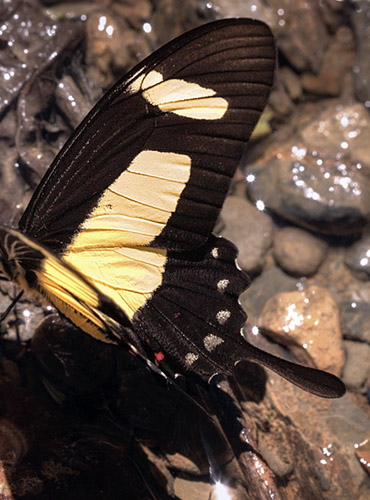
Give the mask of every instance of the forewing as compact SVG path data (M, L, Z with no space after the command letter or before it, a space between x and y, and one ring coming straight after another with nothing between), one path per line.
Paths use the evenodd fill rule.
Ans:
M124 237L121 243L126 246L148 245L168 249L184 250L199 247L204 244L213 228L233 175L246 143L266 103L272 83L275 55L273 39L269 28L261 22L244 19L219 21L200 27L172 41L137 66L101 99L64 147L41 182L19 225L25 233L39 241L58 255L62 255L80 232L87 227L96 233L109 227L119 227ZM104 246L108 235L100 232L100 243Z

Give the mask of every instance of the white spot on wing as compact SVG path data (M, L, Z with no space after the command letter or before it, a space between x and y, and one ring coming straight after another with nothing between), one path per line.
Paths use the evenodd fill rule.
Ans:
M228 310L221 310L216 314L216 318L218 322L222 325L226 323L226 322L229 318L231 316L231 312Z
M228 279L222 279L217 283L217 287L218 291L222 292L226 290L226 289L230 283L230 280Z
M216 247L212 249L211 254L213 258L217 259L219 254L218 253L218 248Z
M204 345L206 349L210 352L211 352L219 345L225 341L220 337L217 336L213 334L208 334L204 339Z
M190 352L185 355L185 364L188 368L189 367L199 358L199 355Z
M146 75L142 75L131 83L130 88L132 92L142 91L144 98L153 105L157 106L164 112L170 112L182 116L195 119L216 120L222 118L228 109L228 100L216 96L216 92L212 89L203 87L198 84L179 79L173 79L163 80L163 75L157 71L151 71Z

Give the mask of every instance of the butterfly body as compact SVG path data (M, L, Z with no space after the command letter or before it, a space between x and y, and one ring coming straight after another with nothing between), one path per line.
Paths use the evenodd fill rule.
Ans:
M246 317L238 302L238 297L248 284L248 279L236 265L237 249L227 240L213 236L212 232L236 168L248 139L267 101L274 75L275 49L272 35L266 24L246 19L228 19L202 26L175 39L142 62L112 88L97 104L63 147L39 185L16 230L0 226L0 268L5 276L29 291L42 295L80 328L99 340L127 344L134 350L173 373L184 373L206 382L217 373L232 374L235 363L243 359L254 359L290 376L287 366L250 345L242 337L240 331ZM330 389L320 390L320 382L309 389L330 397ZM301 377L290 377L297 384L310 374L302 368ZM325 383L329 389L333 381L329 375ZM337 385L331 395L339 395Z

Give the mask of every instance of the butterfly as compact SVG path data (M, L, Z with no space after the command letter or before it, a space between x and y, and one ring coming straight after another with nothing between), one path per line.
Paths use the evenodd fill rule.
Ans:
M247 142L266 104L273 83L276 54L273 37L265 23L247 19L228 19L206 24L171 41L140 63L105 94L79 126L57 156L38 186L16 229L0 225L0 267L2 275L37 297L43 297L82 330L99 340L123 345L170 374L180 373L206 383L216 374L232 375L236 364L243 360L252 360L272 369L304 389L324 397L338 397L344 393L343 384L331 374L290 363L257 349L243 338L240 331L247 317L237 299L249 284L248 278L236 265L237 250L231 242L212 233L232 178Z

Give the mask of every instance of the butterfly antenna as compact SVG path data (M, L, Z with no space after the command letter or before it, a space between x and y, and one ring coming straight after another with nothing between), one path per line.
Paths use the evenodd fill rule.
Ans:
M22 296L24 292L22 290L12 301L10 305L8 307L0 316L0 323L5 320L15 305L20 299Z

